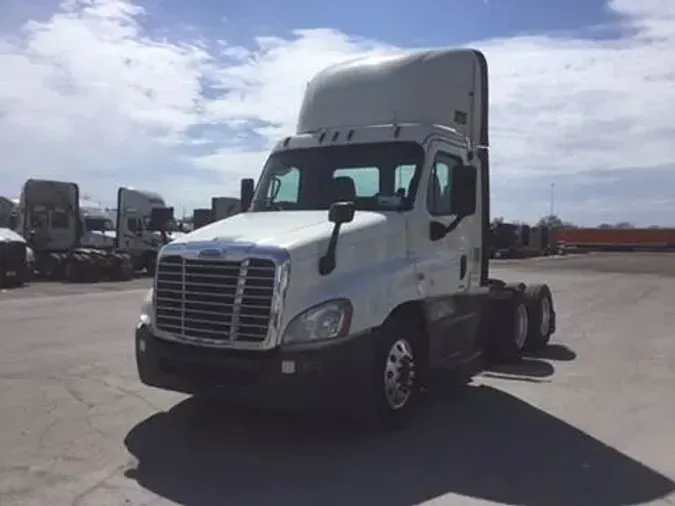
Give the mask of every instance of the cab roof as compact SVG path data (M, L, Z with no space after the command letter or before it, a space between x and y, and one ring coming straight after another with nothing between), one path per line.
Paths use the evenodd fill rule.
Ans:
M438 49L434 50L421 50L389 55L358 58L328 67L315 76L308 85L301 108L297 125L297 134L317 132L323 130L394 124L422 124L448 126L459 130L475 145L488 146L488 89L486 59L480 51L472 49Z

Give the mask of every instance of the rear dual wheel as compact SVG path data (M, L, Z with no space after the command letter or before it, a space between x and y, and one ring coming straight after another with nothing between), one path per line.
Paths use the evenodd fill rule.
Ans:
M489 314L490 320L490 335L488 347L489 355L494 359L501 362L512 362L520 360L526 350L536 350L545 347L549 341L554 329L554 317L553 304L551 292L548 286L544 284L527 285L524 290L514 290L511 297L507 299L494 301Z
M537 350L547 346L555 327L555 316L551 291L546 284L536 284L527 286L524 295L524 300L528 313L528 331L525 348L529 350Z

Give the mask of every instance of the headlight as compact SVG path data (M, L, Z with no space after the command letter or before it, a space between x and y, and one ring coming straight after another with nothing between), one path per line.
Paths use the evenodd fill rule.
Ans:
M33 250L29 247L26 247L26 261L28 264L32 264L34 261L34 254Z
M311 342L336 338L346 336L349 332L352 314L352 305L347 299L337 299L320 304L305 311L294 318L287 327L282 340L283 344Z
M137 323L137 327L151 324L152 320L152 308L153 302L154 292L153 288L150 288L143 301L141 308L141 312Z

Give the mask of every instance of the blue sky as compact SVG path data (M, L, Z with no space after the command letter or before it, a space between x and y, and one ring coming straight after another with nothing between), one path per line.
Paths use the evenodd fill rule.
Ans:
M223 29L211 21L215 19L228 19L227 28L241 27L239 36L254 36L262 33L277 34L289 28L305 28L326 27L335 28L347 33L376 38L401 46L455 45L500 36L510 36L528 33L551 33L563 31L576 31L583 27L603 24L613 20L603 2L598 0L572 0L568 3L543 2L538 0L463 0L404 2L392 9L389 2L365 2L354 0L339 2L294 1L289 3L272 1L224 3L214 1L202 2L203 8L195 9L180 0L171 0L161 3L164 8L166 23L184 22L201 26L211 26L215 31Z
M0 169L0 194L17 195L26 176L74 180L92 197L109 204L119 184L158 190L179 209L207 206L212 195L236 195L239 177L257 175L273 140L291 132L305 83L323 66L350 57L415 47L471 45L484 51L490 62L494 215L533 221L548 211L551 183L555 183L555 210L565 219L589 225L604 222L633 221L640 224L675 225L675 124L671 118L675 99L675 3L658 0L571 0L565 3L536 0L457 0L404 2L394 9L384 2L316 2L140 0L133 2L121 0L11 0L0 21L0 63L5 71L0 81L0 147L4 161Z

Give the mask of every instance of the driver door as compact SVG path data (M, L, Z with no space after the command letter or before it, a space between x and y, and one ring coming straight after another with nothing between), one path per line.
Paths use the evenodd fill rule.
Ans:
M466 164L466 150L450 144L438 142L434 144L430 157L431 165L425 175L426 180L422 186L424 192L417 201L419 222L416 228L416 242L420 251L418 267L418 277L423 285L430 337L430 349L432 360L442 362L461 356L472 348L479 315L479 308L471 294L474 257L473 252L473 232L475 216L466 216L459 220L453 213L452 193L454 184L463 184L457 174ZM441 237L434 237L430 229L432 222L446 226L446 233ZM465 191L475 191L475 188L466 188Z

